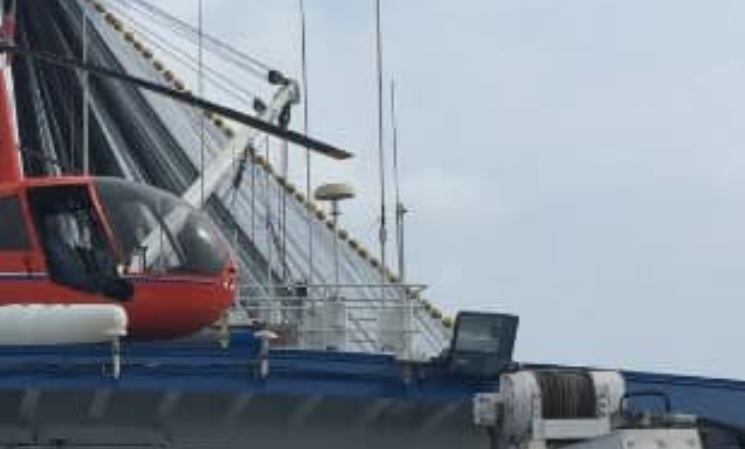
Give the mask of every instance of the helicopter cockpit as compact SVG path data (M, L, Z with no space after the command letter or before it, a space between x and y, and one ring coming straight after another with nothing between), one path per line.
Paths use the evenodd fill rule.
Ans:
M98 294L124 301L132 298L134 294L133 280L139 277L180 276L219 276L229 264L230 253L227 244L218 231L205 215L179 198L166 192L147 186L113 178L95 178L84 182L33 186L28 189L29 207L51 279L54 283L87 293Z
M204 214L189 205L181 199L162 190L113 178L95 178L94 183L101 203L121 253L125 273L133 275L144 274L169 274L215 276L224 271L229 259L229 250L225 241L215 227Z

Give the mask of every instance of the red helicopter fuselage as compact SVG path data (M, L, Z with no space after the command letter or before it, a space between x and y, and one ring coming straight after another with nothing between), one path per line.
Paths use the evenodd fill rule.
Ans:
M171 338L191 334L217 321L232 303L236 288L236 270L224 240L200 212L180 203L178 199L152 188L114 179L81 177L54 177L24 180L18 183L0 185L0 280L0 305L21 304L71 304L120 303L128 313L130 335L135 338L150 339ZM150 200L148 194L154 194L159 202L169 198L178 209L170 208L159 214L140 199ZM128 224L144 217L152 219L150 226L139 234L139 242L132 241L138 228ZM61 232L54 234L44 222L60 222L60 217L74 217ZM106 281L128 285L129 291L123 296L108 293ZM152 254L149 262L145 246L135 243L146 243L149 239L160 254ZM70 234L80 234L82 226L87 226L85 242ZM177 214L182 210L176 225L168 226L169 217ZM52 249L54 245L69 246L61 252ZM136 210L148 211L133 217ZM177 226L181 228L179 233L172 230ZM109 196L101 196L106 188ZM52 239L63 240L53 244ZM96 257L85 257L86 253Z
M8 84L9 70L6 64L0 77L0 306L26 304L120 304L128 314L128 333L132 338L149 339L174 338L191 334L219 320L231 305L236 294L237 272L227 242L206 216L177 197L161 190L133 182L108 178L55 176L42 178L24 178Z

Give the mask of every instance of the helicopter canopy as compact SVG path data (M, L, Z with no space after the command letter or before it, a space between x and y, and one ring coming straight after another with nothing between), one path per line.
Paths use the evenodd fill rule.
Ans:
M226 242L217 229L203 213L174 195L142 184L137 184L113 178L95 178L94 183L101 203L119 248L127 272L131 274L147 273L198 275L215 275L224 270L229 260L229 250Z

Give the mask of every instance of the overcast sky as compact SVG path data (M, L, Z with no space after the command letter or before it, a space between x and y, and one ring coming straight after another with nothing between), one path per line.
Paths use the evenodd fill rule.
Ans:
M387 77L395 77L399 86L403 192L410 213L407 224L410 281L430 284L429 296L447 310L485 309L518 313L522 318L517 354L521 360L595 365L745 378L745 359L740 357L745 307L745 33L745 5L742 1L658 0L383 0ZM366 242L375 242L377 214L373 0L306 0L309 28L311 133L359 153L354 162L338 166L317 166L316 181L345 180L355 183L362 197L345 207L344 223ZM206 31L299 77L297 0L205 0ZM188 20L195 20L196 0L152 0Z

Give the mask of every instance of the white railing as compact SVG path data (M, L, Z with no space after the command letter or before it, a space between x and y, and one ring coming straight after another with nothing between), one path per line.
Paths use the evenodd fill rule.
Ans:
M426 288L422 285L382 284L316 284L312 285L299 284L295 285L242 285L232 323L259 321L277 332L282 345L311 349L340 350L360 350L391 353L406 359L418 359L439 352L443 343L426 338L426 331L420 328L419 316L424 313L424 306L415 296ZM265 292L274 292L270 297Z

